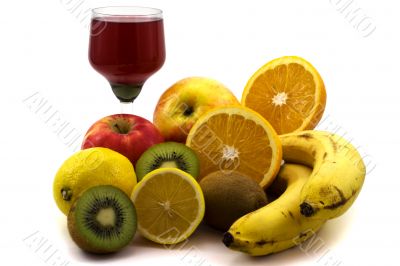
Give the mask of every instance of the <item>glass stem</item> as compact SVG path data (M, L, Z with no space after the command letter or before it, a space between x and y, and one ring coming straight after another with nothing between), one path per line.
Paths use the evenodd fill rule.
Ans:
M121 101L120 104L120 113L123 114L133 114L133 102L125 102Z

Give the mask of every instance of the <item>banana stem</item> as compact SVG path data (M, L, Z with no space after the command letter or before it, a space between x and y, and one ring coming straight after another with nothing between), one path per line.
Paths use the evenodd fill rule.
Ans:
M233 238L232 234L228 233L230 232L225 232L227 233L224 233L223 238L223 240L222 240L226 247L228 247L234 242L234 238Z
M311 205L305 202L303 202L300 206L300 210L301 214L307 217L312 217L310 216L314 215L315 211Z

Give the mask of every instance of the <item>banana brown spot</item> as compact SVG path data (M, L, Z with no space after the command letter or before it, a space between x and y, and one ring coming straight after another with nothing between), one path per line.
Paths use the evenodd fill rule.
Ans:
M334 151L336 153L338 149L337 143L331 138L329 138L330 141Z
M255 245L262 246L268 244L274 245L273 244L277 241L273 240L268 241L264 240L261 240L254 243L257 244Z
M350 199L346 199L343 192L336 186L333 186L334 189L338 192L340 199L341 200L337 202L330 205L324 206L324 209L335 209L345 204Z
M261 241L257 241L256 244L257 245L261 245L261 246L267 243L267 241L263 240L259 240Z
M327 153L326 151L323 156L323 160L326 158L328 154Z
M313 139L314 138L311 134L307 133L305 133L297 136L300 138L303 138L308 140L309 139Z
M236 232L237 235L240 235L240 232Z
M302 238L308 235L307 234L306 232L301 232L298 236L298 238Z
M345 198L344 194L337 186L333 186L334 189L338 192L341 199L341 200L345 200Z
M282 211L281 210L281 214L285 217L287 218L287 215Z
M347 203L351 198L355 196L357 192L356 190L352 190L352 195L348 198L346 199L344 196L343 192L335 186L334 187L337 191L338 192L341 199L339 202L329 205L324 207L324 209L334 209L343 205Z
M325 187L321 187L319 191L319 195L322 197L327 197L331 196L332 193L333 195L332 188L331 186L323 186Z
M288 211L289 214L292 219L294 219L294 216L292 212L290 211Z

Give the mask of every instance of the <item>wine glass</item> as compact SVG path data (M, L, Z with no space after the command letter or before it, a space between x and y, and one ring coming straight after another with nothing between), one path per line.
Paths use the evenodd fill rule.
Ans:
M92 10L92 15L89 48L89 61L93 68L108 80L115 95L121 102L121 109L122 113L132 113L132 108L133 102L139 94L146 80L153 74L161 68L165 60L165 47L163 21L162 11L154 8L130 6L113 6L111 7L100 7Z

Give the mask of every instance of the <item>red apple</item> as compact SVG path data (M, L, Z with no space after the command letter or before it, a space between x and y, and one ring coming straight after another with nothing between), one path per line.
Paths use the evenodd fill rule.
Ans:
M131 162L134 165L144 151L155 144L163 142L163 137L155 126L149 121L141 117L129 114L115 114L103 118L94 123L89 129L85 135L82 145L82 149L94 147L103 147L108 148L120 153L128 158Z

